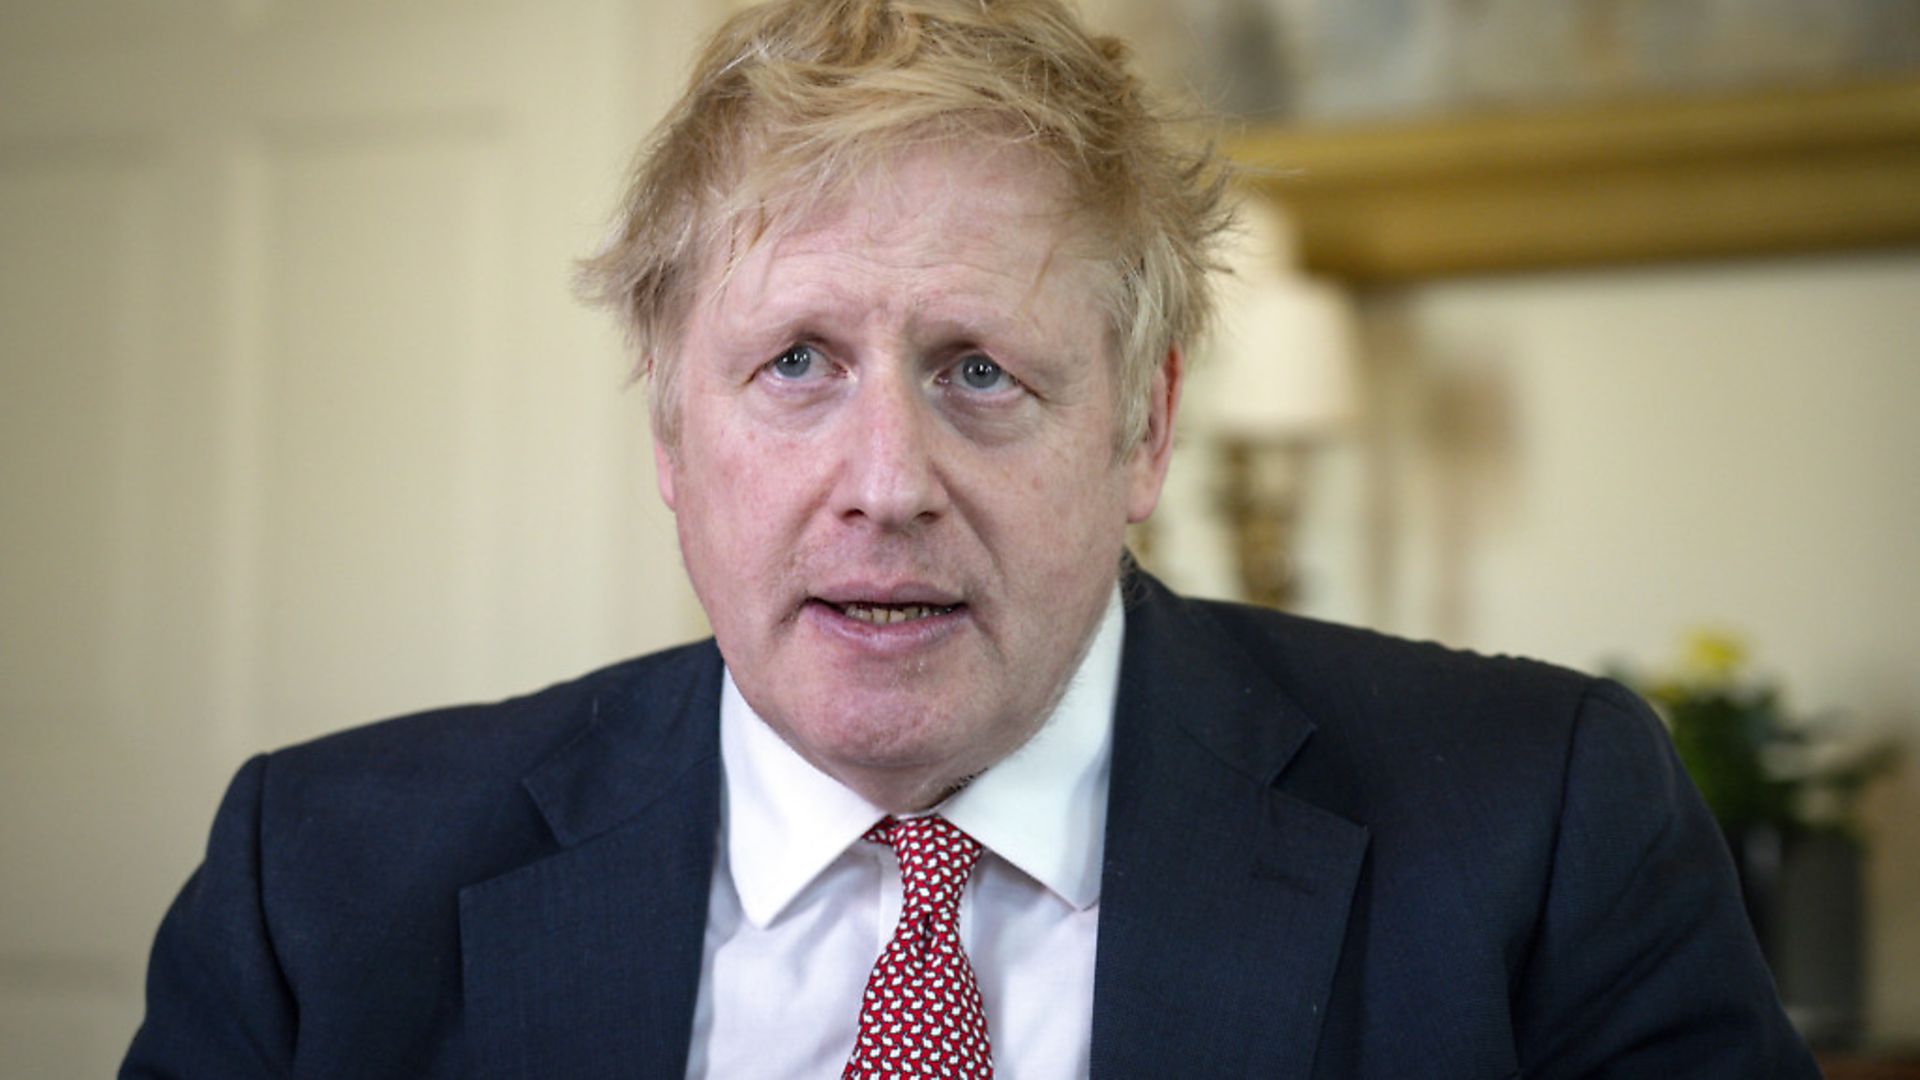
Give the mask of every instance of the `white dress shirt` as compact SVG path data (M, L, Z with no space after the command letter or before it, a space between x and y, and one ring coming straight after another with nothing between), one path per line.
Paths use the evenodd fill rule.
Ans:
M860 838L885 813L805 761L755 715L727 674L720 716L725 797L687 1072L693 1078L838 1077L852 1048L864 986L899 917L902 887L893 850ZM959 931L982 992L996 1076L1006 1080L1084 1077L1088 1073L1094 963L1113 715L1124 621L1116 588L1090 647L1054 714L1027 744L935 809L986 847L961 898Z

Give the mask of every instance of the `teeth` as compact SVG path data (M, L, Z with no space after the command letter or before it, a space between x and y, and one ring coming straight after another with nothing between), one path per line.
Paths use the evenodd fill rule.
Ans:
M949 612L954 608L911 604L897 605L848 604L839 609L845 614L860 621L876 625L887 625L925 618Z

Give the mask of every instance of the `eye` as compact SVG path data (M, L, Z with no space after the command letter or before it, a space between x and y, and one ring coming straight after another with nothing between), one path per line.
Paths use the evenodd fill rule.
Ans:
M967 389L979 392L989 392L1003 389L1012 385L1014 380L1000 365L985 356L974 354L963 358L952 370L951 379L955 379Z
M812 346L804 344L793 344L766 365L766 369L783 380L800 380L819 373L818 369L822 366L820 354Z

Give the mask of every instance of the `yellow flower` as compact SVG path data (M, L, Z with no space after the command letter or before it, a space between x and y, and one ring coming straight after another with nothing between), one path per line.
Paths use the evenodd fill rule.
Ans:
M1709 684L1722 684L1730 681L1747 660L1747 647L1743 639L1732 632L1718 629L1702 628L1689 633L1684 640L1681 667L1686 678Z

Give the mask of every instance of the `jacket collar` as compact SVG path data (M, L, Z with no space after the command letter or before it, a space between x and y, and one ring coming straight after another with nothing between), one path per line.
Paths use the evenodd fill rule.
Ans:
M716 723L721 668L718 650L709 642L662 657L611 681L582 706L581 735L532 772L523 783L560 845L558 852L460 892L459 909L471 1076L536 1077L624 1074L648 1076L683 1075L698 985L719 806L720 775Z
M1367 829L1294 795L1315 727L1211 611L1174 596L1142 573L1132 578L1115 738L1095 983L1092 1076L1193 1075L1308 1075L1367 842Z
M561 845L571 847L600 835L647 811L656 800L678 790L690 771L709 770L717 778L718 745L717 720L723 667L717 647L710 640L663 655L640 674L631 668L585 701L581 734L530 772L523 784Z
M1115 728L1095 984L1092 1054L1093 1076L1308 1074L1367 842L1366 829L1293 793L1310 786L1312 725L1216 616L1137 573L1125 581L1128 609ZM581 735L528 776L524 785L560 844L558 852L460 892L460 909L472 1076L595 1075L614 1070L640 1075L683 1075L698 985L721 789L717 729L722 663L711 641L670 654L601 688L582 708Z

